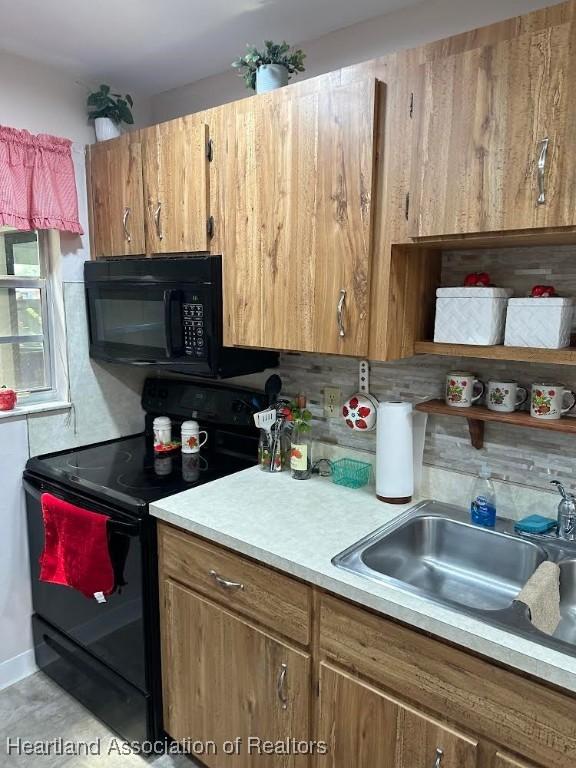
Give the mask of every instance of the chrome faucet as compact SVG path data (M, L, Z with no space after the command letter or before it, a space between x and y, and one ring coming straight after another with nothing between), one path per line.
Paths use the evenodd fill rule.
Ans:
M562 497L558 507L557 530L558 537L567 541L576 541L576 496L571 493L567 493L563 485L560 481L555 480L550 482L558 487L557 488Z

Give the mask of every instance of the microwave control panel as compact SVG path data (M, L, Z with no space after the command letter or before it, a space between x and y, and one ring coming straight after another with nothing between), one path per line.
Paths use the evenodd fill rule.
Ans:
M185 355L200 358L207 358L207 351L205 334L204 313L204 304L197 302L184 302L182 305L184 341Z

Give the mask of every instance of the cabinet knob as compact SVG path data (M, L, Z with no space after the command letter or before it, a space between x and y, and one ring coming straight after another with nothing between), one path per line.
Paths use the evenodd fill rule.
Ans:
M128 219L131 213L131 207L125 207L122 222L125 238L128 243L131 243L131 234L128 228Z
M156 229L156 233L159 240L163 240L163 233L161 223L161 214L162 204L159 200L154 214L155 225Z
M539 151L537 164L538 174L538 188L539 194L537 200L537 205L542 205L546 204L546 198L545 179L549 138L547 137L542 140L538 143Z
M442 759L444 754L443 750L439 748L437 748L433 768L441 768Z
M226 579L219 575L214 569L209 571L209 575L213 578L217 585L224 589L231 590L244 590L244 585L243 583L231 581Z
M345 336L344 318L343 318L346 295L346 290L341 288L337 308L337 324L340 338Z
M286 710L288 706L288 699L285 688L287 675L287 664L282 662L278 676L277 685L277 694L283 710Z

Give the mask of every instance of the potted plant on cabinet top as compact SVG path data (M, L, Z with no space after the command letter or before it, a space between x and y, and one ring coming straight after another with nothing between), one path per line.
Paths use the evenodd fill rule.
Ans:
M97 91L90 93L87 100L87 105L89 109L88 118L94 120L96 137L97 141L103 141L120 136L120 124L124 122L131 125L134 121L131 109L133 105L133 99L129 94L123 95L116 93L112 93L110 86L102 84Z
M294 49L285 41L278 44L268 40L264 42L265 49L261 52L252 44L247 45L247 53L233 62L231 66L241 71L239 73L243 78L247 88L254 90L258 93L263 93L287 85L292 74L305 71L303 64L305 55L301 49Z

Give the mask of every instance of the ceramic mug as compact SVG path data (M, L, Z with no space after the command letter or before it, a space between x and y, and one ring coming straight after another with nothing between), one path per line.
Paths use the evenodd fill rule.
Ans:
M528 391L523 387L519 386L517 382L513 381L500 381L490 380L488 383L488 391L486 400L486 404L489 410L500 412L509 413L513 412L528 400Z
M555 420L559 419L576 405L576 395L561 384L539 383L532 384L531 395L531 406L530 413L532 417L545 420ZM567 401L571 404L566 405Z
M452 407L463 408L471 407L476 402L483 396L485 389L484 383L475 377L475 375L469 372L454 371L449 373L446 378L446 391L445 398L446 404Z
M182 453L190 454L199 452L201 447L205 445L208 439L208 435L206 431L200 430L198 422L193 420L182 422L181 433L181 447Z

